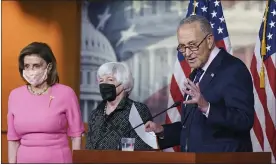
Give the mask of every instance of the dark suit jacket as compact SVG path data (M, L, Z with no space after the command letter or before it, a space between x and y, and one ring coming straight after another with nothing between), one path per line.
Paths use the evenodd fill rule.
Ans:
M251 75L244 63L237 58L227 53L225 50L221 49L209 66L199 84L201 92L204 97L210 104L209 114L208 117L204 116L202 112L198 109L197 105L182 105L182 113L181 115L182 121L171 124L164 125L164 139L159 139L159 146L163 149L181 144L181 151L194 152L252 152L252 145L250 135L250 131L253 126L254 118L254 104L253 85ZM193 80L195 76L195 72L191 72L190 79Z

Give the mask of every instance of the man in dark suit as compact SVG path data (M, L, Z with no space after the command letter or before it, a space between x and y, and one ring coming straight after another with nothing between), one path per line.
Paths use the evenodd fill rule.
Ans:
M162 126L150 121L145 124L146 132L154 131L158 138L158 142L161 149L170 147L180 145L183 152L252 152L252 145L250 135L250 131L253 125L254 119L254 100L252 79L250 73L245 65L242 61L226 52L224 49L220 49L215 46L214 37L212 33L212 29L208 21L204 16L193 15L182 20L177 31L179 45L177 49L185 56L185 59L193 70L188 79L183 90L185 100L182 105L181 122L166 124Z

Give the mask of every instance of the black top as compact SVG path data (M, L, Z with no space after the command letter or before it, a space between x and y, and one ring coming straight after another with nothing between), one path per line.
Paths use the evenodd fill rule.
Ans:
M101 149L99 150L108 149L118 149L118 147L121 143L121 138L124 137L135 138L135 143L134 150L148 150L153 149L148 145L136 134L135 130L129 131L132 127L129 121L129 116L132 105L134 103L144 123L152 118L151 113L146 105L132 100L126 97L121 100L121 101L113 112L108 115L106 115L104 111L107 102L101 102L97 108L90 113L88 123L88 131L87 136L86 149Z

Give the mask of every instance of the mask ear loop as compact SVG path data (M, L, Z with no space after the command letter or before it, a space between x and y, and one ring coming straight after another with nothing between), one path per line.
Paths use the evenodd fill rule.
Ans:
M118 94L117 96L117 92L116 94L116 97L123 92L125 89L123 87L123 90L119 93ZM121 83L116 86L114 87L116 88L124 84Z
M122 83L121 83L116 86L114 87L116 88L122 85Z

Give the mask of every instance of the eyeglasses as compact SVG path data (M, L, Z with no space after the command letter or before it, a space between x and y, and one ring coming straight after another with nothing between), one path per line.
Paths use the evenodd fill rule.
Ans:
M186 56L187 55L186 52L187 47L191 52L190 54L191 54L195 51L198 51L199 49L199 47L207 37L208 36L210 35L208 33L197 46L186 46L182 44L179 44L177 48L177 52L178 51L184 55L182 56Z

